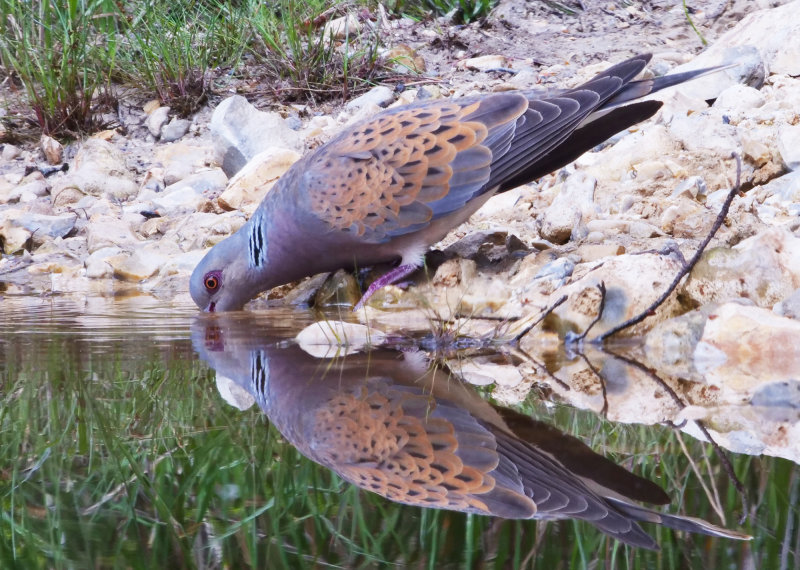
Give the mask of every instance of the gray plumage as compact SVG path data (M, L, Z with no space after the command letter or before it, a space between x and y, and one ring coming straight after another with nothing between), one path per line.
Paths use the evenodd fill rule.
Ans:
M579 87L544 96L525 91L490 94L459 99L426 101L389 110L352 126L293 165L263 200L252 217L238 232L215 246L198 265L190 279L190 292L198 306L207 311L237 310L260 292L320 272L399 260L402 266L375 284L379 287L402 277L421 264L426 249L468 218L493 195L534 180L565 165L614 134L652 116L661 107L661 102L635 100L710 71L702 70L634 82L651 57L644 54L619 63Z

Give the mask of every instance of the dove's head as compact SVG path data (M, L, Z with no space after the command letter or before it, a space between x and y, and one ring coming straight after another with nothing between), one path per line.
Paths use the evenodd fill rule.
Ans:
M244 232L240 231L214 246L195 268L190 279L190 293L194 301L202 310L207 312L241 310L245 304L261 290L258 288L259 278L258 272L248 266L247 245Z

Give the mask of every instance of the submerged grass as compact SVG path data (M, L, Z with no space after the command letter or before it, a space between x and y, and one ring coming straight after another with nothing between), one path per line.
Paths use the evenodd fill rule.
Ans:
M331 472L303 458L277 434L257 408L240 411L224 403L215 389L213 373L194 360L187 340L167 350L150 345L114 344L93 349L71 337L55 337L48 343L33 338L36 347L0 345L0 518L0 566L33 568L118 567L343 567L364 568L388 565L407 567L548 568L737 568L747 564L771 568L797 566L797 512L798 470L791 462L768 458L735 457L735 466L753 498L751 530L757 536L752 544L695 536L682 536L652 525L647 528L661 543L661 552L633 550L606 538L587 523L511 521L396 505L343 482ZM525 410L586 438L595 449L606 450L628 467L662 484L676 500L670 510L718 521L674 434L666 428L612 425L588 414L531 400ZM708 447L687 438L687 449L709 485L718 491L725 513L738 513L742 503L722 470L702 461ZM738 527L732 517L725 524Z

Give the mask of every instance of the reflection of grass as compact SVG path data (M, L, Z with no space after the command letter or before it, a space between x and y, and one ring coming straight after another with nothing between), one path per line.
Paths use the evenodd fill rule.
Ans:
M167 351L108 346L106 355L87 353L84 346L63 339L55 340L42 358L17 356L0 343L0 431L0 567L27 567L194 567L218 560L226 567L372 567L384 564L429 568L465 566L495 568L518 567L528 559L530 567L666 568L742 566L750 549L757 567L780 567L781 540L788 524L799 525L794 507L787 508L790 495L797 493L796 467L783 460L737 457L736 467L755 499L757 541L751 545L699 536L678 537L671 531L647 526L663 546L660 553L632 550L607 539L585 522L538 523L529 521L506 521L396 505L344 483L328 471L304 459L281 439L255 408L242 413L226 405L215 392L212 374L188 358L189 344L179 344ZM666 429L612 425L562 407L551 409L532 401L528 407L541 419L550 419L574 434L590 434L592 447L612 452L620 462L665 486L676 499L671 510L716 520L672 433ZM740 503L720 468L705 476L719 489L726 511L736 513ZM691 454L702 467L703 446L686 438ZM789 566L796 563L796 531L787 549Z

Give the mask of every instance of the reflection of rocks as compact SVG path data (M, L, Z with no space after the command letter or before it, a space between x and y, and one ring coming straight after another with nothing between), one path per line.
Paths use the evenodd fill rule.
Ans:
M610 420L632 423L659 423L667 421L679 424L684 420L703 420L718 443L734 451L746 453L766 453L800 462L800 433L798 385L800 378L800 322L775 315L767 309L736 303L711 306L660 323L647 336L643 350L645 367L654 371L658 378L611 355L593 352L588 354L588 360L600 376L591 370L586 361L576 359L553 371L557 382L529 364L521 367L538 382L548 384L559 399L577 407L605 413ZM683 430L700 437L697 428L690 421ZM677 396L678 402L670 395L669 390Z

